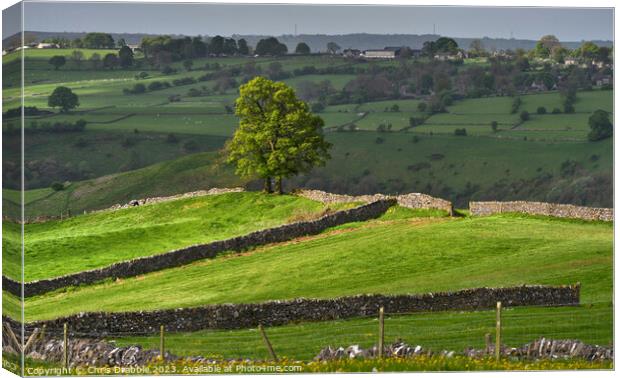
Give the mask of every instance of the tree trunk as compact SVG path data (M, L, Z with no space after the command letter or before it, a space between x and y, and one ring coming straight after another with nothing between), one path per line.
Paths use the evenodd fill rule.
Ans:
M273 192L272 188L271 177L266 177L264 183L264 192L268 193L272 193Z
M282 177L278 176L276 179L276 190L278 194L283 194L282 185Z

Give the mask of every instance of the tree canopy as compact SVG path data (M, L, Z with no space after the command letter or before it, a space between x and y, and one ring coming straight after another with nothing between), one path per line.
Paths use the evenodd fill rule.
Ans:
M332 54L336 54L341 48L339 45L334 42L328 42L327 44L327 48L328 52Z
M305 55L310 54L310 50L309 46L305 43L303 42L301 42L297 44L295 51L296 54L300 54Z
M60 55L55 55L57 56L53 56L49 59L48 63L54 66L54 69L57 70L66 63L66 59L65 57Z
M104 55L103 62L103 66L112 70L112 69L116 68L119 64L119 59L117 55L112 53L111 53Z
M97 49L110 48L110 49L115 47L115 42L111 35L106 33L93 32L87 34L83 37L82 42L83 47L88 48Z
M534 54L539 57L544 58L550 57L552 53L555 48L562 47L557 37L553 35L546 35L542 37L537 43L533 51Z
M121 67L126 68L133 66L134 62L134 55L132 50L128 46L124 46L119 49L118 56L118 62Z
M62 112L66 112L71 109L75 108L79 106L79 100L77 95L73 93L71 89L63 86L58 86L51 94L48 99L48 106L55 108L55 107L59 107Z
M285 44L281 43L274 37L270 37L265 39L261 39L257 44L255 49L255 53L259 55L274 55L274 56L286 54L289 50Z
M313 167L324 165L329 158L328 149L332 146L324 138L322 131L324 123L321 118L311 113L307 104L297 98L294 90L281 82L274 82L263 77L257 77L240 87L240 95L236 101L236 114L240 119L239 127L227 147L229 162L236 164L236 173L244 177L261 177L264 181L264 187L267 192L272 192L272 179L275 179L277 193L282 193L282 179L310 171Z
M609 114L605 111L599 109L594 112L589 118L589 125L591 129L590 133L588 135L588 139L591 141L596 141L608 138L613 135L613 126L609 118Z

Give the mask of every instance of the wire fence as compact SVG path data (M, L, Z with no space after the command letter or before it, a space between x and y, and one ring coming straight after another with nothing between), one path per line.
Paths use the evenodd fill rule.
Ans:
M163 334L143 335L133 332L117 332L101 335L101 339L119 347L139 345L145 349L160 351L163 345L165 352L180 356L198 356L223 359L242 358L266 360L274 357L268 348L269 343L278 357L296 360L311 360L324 348L329 346L333 348L357 345L361 348L369 348L379 343L381 331L379 313L375 316L319 322L309 322L264 328L264 337L259 328L232 330L205 330L193 332L172 332L164 327ZM613 305L609 302L598 302L585 305L558 307L534 306L501 308L501 345L517 347L541 338L563 340L579 340L587 344L611 346L613 342ZM383 341L385 346L401 340L414 347L418 345L427 350L463 352L467 348L484 349L489 339L495 342L497 327L496 321L497 310L435 312L385 313L383 323ZM74 332L68 323L67 337L71 340L86 338L93 339L92 335ZM62 330L44 331L46 338L61 340L66 336Z

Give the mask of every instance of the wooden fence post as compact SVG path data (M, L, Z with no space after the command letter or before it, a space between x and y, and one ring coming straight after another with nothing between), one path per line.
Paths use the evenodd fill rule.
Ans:
M384 341L384 308L382 305L379 310L379 337L378 352L378 356L379 358L383 358Z
M486 333L485 336L485 353L487 356L490 352L491 344L491 335L490 333Z
M163 360L165 352L164 346L165 348L164 339L164 325L160 325L160 356Z
M28 339L23 349L23 354L27 354L28 350L28 349L37 339L40 331L39 328L35 328L33 332Z
M22 351L22 346L19 342L14 333L9 323L4 323L5 333L6 331L9 336L9 338L14 345L16 352L21 353Z
M259 324L258 328L261 334L263 340L273 360L277 362L277 357L262 325L263 324Z
M68 368L68 324L64 322L63 329L63 347L64 351L63 352L64 354L63 359L63 365L67 370Z
M496 334L495 351L495 355L496 361L499 361L500 357L501 343L501 311L502 307L501 302L497 302L496 311Z

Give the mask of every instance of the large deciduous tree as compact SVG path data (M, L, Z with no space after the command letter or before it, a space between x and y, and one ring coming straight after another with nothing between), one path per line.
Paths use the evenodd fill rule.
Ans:
M240 95L236 102L236 113L240 120L240 124L233 138L227 145L228 161L236 165L236 173L244 177L261 177L264 181L265 192L272 192L272 180L275 180L276 191L282 194L282 179L310 171L313 167L324 165L329 158L328 149L332 146L324 138L322 131L324 123L321 118L311 113L306 103L298 99L293 89L281 82L274 82L263 77L257 77L240 87Z
M56 107L60 108L61 112L66 112L74 108L79 106L79 101L78 97L70 88L62 86L58 86L51 94L48 99L48 106L55 108Z
M238 53L241 55L248 55L250 54L250 50L246 40L242 38L237 41L238 49Z
M57 70L66 63L66 59L65 57L60 55L55 55L57 56L53 56L49 59L48 63L55 67L53 68L56 70Z
M82 40L83 44L85 48L100 49L106 48L110 49L115 47L115 42L111 35L106 33L92 32L94 33L88 33Z
M305 55L310 54L310 50L309 46L305 43L303 42L299 42L296 47L295 52L297 54Z
M268 37L270 38L261 39L257 44L255 49L255 53L259 55L269 55L273 56L284 55L288 52L287 46L285 44L281 43L274 37Z
M127 68L133 66L134 62L134 54L131 48L125 45L120 48L118 52L118 62L122 68Z
M561 47L561 45L557 37L553 35L546 35L542 37L537 43L533 51L536 56L542 58L547 58L551 55L552 51L556 48Z
M341 48L339 45L334 42L328 42L327 44L327 48L328 52L332 54L336 54Z

